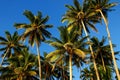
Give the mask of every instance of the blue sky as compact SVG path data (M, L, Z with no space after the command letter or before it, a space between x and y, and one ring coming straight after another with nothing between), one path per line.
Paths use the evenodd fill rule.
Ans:
M13 27L13 25L15 22L22 23L28 23L28 21L24 15L23 14L24 10L28 10L32 11L36 16L37 12L37 11L41 11L44 17L45 16L47 15L51 17L50 18L48 22L48 24L53 24L54 26L53 28L49 29L53 36L58 37L59 35L59 33L57 29L58 26L64 25L66 24L62 24L61 21L62 15L66 13L64 12L68 9L63 5L68 4L72 4L72 0L41 0L1 0L0 3L0 36L4 36L4 31L8 30L9 31L12 33L17 30ZM120 35L119 37L120 31L120 25L119 27L120 21L120 5L114 7L115 11L109 13L108 17L109 21L109 28L111 33L112 41L113 43L117 45L118 46L114 49L117 51L120 51ZM99 32L97 33L96 33L93 31L91 31L91 35L94 36L96 36L101 39L103 35L104 36L107 36L104 23L102 24L104 25L96 25L97 28ZM50 45L42 44L40 49L42 54L43 51L45 51L49 52L53 50L54 49L49 46ZM120 2L119 0L110 0L113 1ZM37 50L33 48L30 50L35 51ZM74 80L78 80L79 76ZM120 62L118 62L118 63L120 67ZM76 72L75 74L77 74Z

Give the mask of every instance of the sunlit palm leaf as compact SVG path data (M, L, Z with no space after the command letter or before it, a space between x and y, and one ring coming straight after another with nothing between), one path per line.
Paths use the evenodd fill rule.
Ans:
M27 73L31 76L35 76L37 73L34 71L30 71Z
M54 47L62 48L63 46L64 45L58 42L53 42L49 44L52 45Z
M28 28L32 26L25 24L27 23L16 23L13 25L17 28L16 29Z
M46 58L50 58L55 55L60 54L62 54L63 50L56 50L54 51L49 53L46 57Z
M73 49L73 52L77 55L83 59L85 58L85 54L87 54L82 51L83 50L77 49Z

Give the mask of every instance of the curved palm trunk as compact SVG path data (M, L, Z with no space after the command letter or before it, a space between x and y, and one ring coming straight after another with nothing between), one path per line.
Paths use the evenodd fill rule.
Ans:
M106 72L106 69L103 57L101 53L100 54L100 55L102 59L102 63L104 71Z
M115 70L118 80L120 80L120 77L118 69L115 58L114 53L114 52L111 39L110 34L110 30L109 32L108 25L107 20L106 20L104 15L103 14L101 10L99 10L100 13L104 21L106 26L106 30L108 35L108 38L109 42L112 55L114 66Z
M93 60L94 68L96 73L97 79L97 80L101 80L100 79L97 67L94 55L93 50L91 45L89 45L91 53ZM81 20L84 31L86 35L87 37L88 35L88 34L83 21ZM87 38L88 41L91 41L89 40L91 39Z
M36 43L37 47L38 59L39 70L39 74L40 80L42 80L41 73L41 63L40 59L41 61L40 56L39 45L37 44Z
M0 66L2 66L4 60L9 50L8 48L2 59Z
M72 80L72 54L70 54L69 59L69 66L70 76L70 80Z

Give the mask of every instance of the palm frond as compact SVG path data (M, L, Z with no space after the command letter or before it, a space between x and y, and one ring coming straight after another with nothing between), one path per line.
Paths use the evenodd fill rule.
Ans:
M40 24L44 24L49 20L49 16L44 17L46 18L42 18L40 22L39 21L39 26Z
M79 4L78 0L74 0L74 5L76 8L76 10L80 11L81 10L80 3Z
M3 37L0 36L0 41L4 41L7 42L7 40Z
M76 10L73 6L69 5L66 5L64 6L73 11Z
M54 27L52 26L54 25L45 25L44 27L45 29L50 28Z
M46 30L41 28L42 33L45 37L50 38L51 37L51 33L50 32Z
M27 28L31 27L32 26L25 24L27 23L16 23L13 25L17 28L15 29Z
M58 29L60 32L60 36L61 40L65 43L67 40L68 42L68 32L66 27L60 26L62 27L58 27Z
M59 48L63 48L63 44L62 44L58 42L51 42L50 45L52 45L54 47Z
M55 62L59 62L59 61L61 58L61 54L62 54L66 51L64 50L56 50L54 51L49 53L46 57L46 59L53 63Z
M46 58L50 58L54 56L55 55L63 54L61 53L65 50L56 50L54 51L49 53L46 57Z
M6 38L9 40L7 41L11 41L12 39L12 37L9 31L5 31Z
M73 49L73 51L75 54L83 59L85 58L85 54L82 50L78 49Z
M42 17L42 14L39 10L37 16L39 20L40 21Z
M4 48L0 48L0 51L2 51L6 50L7 47L2 47Z
M34 23L34 19L35 20L34 16L31 11L27 10L25 10L23 14L24 15L29 19L31 23Z
M97 32L98 32L98 31L94 25L88 22L89 23L87 23L90 28Z

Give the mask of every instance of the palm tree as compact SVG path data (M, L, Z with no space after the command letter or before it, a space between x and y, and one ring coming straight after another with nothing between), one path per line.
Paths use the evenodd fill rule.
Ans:
M39 47L41 42L45 40L45 37L49 37L48 38L52 35L46 30L46 28L50 28L53 26L51 25L46 25L47 20L48 22L49 17L47 16L44 18L42 18L42 16L41 12L38 11L38 12L37 16L34 16L31 11L26 10L24 13L24 14L30 21L30 23L29 24L21 23L16 23L14 26L18 29L23 28L21 29L25 29L24 33L22 35L22 40L23 40L28 37L29 37L29 44L32 46L34 46L34 43L36 43L36 45L38 56L39 71L40 80L42 77L41 78L41 73L42 69L41 71L40 54Z
M118 69L115 58L114 53L114 52L111 39L110 34L110 32L108 26L107 15L108 11L112 11L111 7L116 6L116 3L110 3L110 0L91 0L93 1L89 0L90 6L91 4L91 9L94 9L92 10L99 14L98 16L102 17L104 21L106 26L106 30L108 35L108 38L111 50L114 64L114 69L115 67L116 74L119 80L120 80L120 77Z
M112 58L110 50L110 46L109 45L105 45L106 38L103 37L101 41L98 40L98 38L94 37L92 38L91 39L92 45L95 56L96 63L100 64L98 65L102 64L103 67L105 72L106 72L106 65L112 65L112 61L111 58Z
M89 7L89 4L85 1L84 1L82 6L77 0L74 0L74 6L70 5L66 5L66 6L68 9L65 15L63 16L62 21L63 22L67 21L68 23L68 29L70 30L75 27L77 27L79 31L80 35L82 35L83 30L86 32L84 33L90 32L88 28L90 28L97 32L97 30L94 25L94 23L100 22L98 21L99 17L94 16L97 15L91 11ZM85 27L85 31L84 28L84 26Z
M1 75L1 79L7 80L9 78L11 80L27 80L25 79L34 80L40 80L38 79L37 78L37 72L38 72L35 67L38 65L36 65L37 61L37 56L33 54L29 53L28 49L26 48L22 50L19 55L15 56L17 55L14 55L10 58L9 58L5 61L6 67L1 67L0 69Z
M3 61L5 58L6 57L11 57L12 55L12 51L16 52L16 53L20 51L21 49L21 48L25 47L20 41L21 36L19 36L17 32L13 32L15 33L12 35L7 31L5 32L6 38L0 36L0 45L2 45L2 48L1 46L0 51L1 51L5 52L3 54L3 58L0 65L2 65Z
M83 80L96 80L97 77L93 75L95 75L96 74L92 63L89 67L88 69L88 67L84 68L81 72L80 78ZM106 72L104 72L103 66L99 65L97 65L99 73L100 79L101 80L112 80L112 70L110 66L106 66Z
M48 55L46 54L48 53L44 52L44 57L41 57L42 61L41 60L42 68L42 74L43 78L41 79L48 80L61 79L59 80L63 79L61 80L69 80L69 76L67 70L63 70L63 67L59 65L61 62L62 61L57 61L57 63L55 66L54 63L49 62L49 59L44 58ZM66 73L63 75L62 72Z
M100 70L98 70L102 72L99 72L101 77L102 74L104 77L105 78L110 80L111 78L111 72L110 68L111 70L113 66L112 55L110 49L110 45L105 45L106 39L104 36L100 42L98 39L99 38L94 37L92 38L91 39L92 45L95 56L96 64L97 62L98 67L101 67L98 69L102 69L102 71ZM118 54L118 52L115 52L115 54ZM104 72L104 75L103 74Z
M68 23L68 29L70 30L72 28L77 27L79 32L78 32L81 36L83 29L84 31L86 36L88 36L89 29L87 28L89 27L96 31L97 31L97 30L94 25L94 23L100 22L100 21L99 17L95 16L98 15L94 13L90 8L90 7L89 3L85 0L83 1L83 5L81 6L79 2L76 0L74 0L74 6L70 5L66 5L66 6L68 9L66 13L63 17L62 22L63 22L67 21ZM99 76L95 60L94 61L93 49L92 51L92 46L90 45L91 54L93 58L94 67L96 72L97 80L99 80ZM89 37L88 40L89 41L90 41Z
M60 40L56 38L52 38L52 39L53 40L49 41L50 45L51 45L56 48L56 50L48 54L48 55L45 57L49 59L50 62L51 60L51 62L56 64L57 62L58 61L59 61L61 57L65 58L68 54L69 56L69 68L70 76L70 80L72 80L72 58L74 55L78 56L82 59L84 59L86 54L84 50L86 49L84 48L86 43L83 41L85 41L87 37L81 38L83 39L78 39L79 37L77 33L76 34L75 29L69 32L68 33L67 27L60 27L58 28L60 32Z

